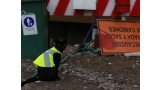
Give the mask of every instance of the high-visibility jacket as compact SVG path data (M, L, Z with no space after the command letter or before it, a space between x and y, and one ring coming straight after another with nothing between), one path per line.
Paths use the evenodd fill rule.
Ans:
M54 53L58 53L61 54L62 57L62 53L54 47L52 47L52 48L46 51L39 56L38 57L33 63L37 69L38 66L43 67L55 67L55 65L53 55Z

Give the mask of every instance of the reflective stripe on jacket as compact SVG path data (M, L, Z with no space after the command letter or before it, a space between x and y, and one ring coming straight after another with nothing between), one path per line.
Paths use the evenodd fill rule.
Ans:
M62 57L62 53L54 47L52 47L52 48L46 51L39 56L33 63L37 69L38 66L45 67L55 67L55 64L53 58L54 60L53 55L54 53L58 53L61 54Z

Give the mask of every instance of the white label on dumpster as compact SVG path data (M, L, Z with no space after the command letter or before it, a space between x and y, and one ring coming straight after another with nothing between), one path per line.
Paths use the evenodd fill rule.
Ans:
M26 35L33 35L38 34L37 30L37 26L35 14L32 14L28 15L22 15L22 22L23 34Z

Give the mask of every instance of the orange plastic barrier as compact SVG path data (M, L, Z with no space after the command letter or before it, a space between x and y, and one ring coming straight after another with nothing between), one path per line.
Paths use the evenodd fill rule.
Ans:
M99 42L100 40L101 51L102 55L114 54L116 53L120 54L118 53L135 52L140 52L140 22L138 21L117 21L102 19L97 19L98 30L99 34Z

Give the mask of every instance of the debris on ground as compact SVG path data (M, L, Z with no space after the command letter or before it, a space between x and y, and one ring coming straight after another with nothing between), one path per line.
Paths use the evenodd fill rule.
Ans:
M80 52L77 52L80 54L75 54L71 57L63 64L60 65L59 70L59 75L61 79L59 81L51 82L47 82L37 81L26 85L20 90L140 90L140 57L138 56L130 57L128 58L124 56L112 56L92 55L85 55ZM35 67L33 65L33 60L29 59L22 59L21 68L21 81L25 80L33 75L36 71ZM64 51L63 58L71 52L71 50L74 50L75 46L67 46L66 50Z

